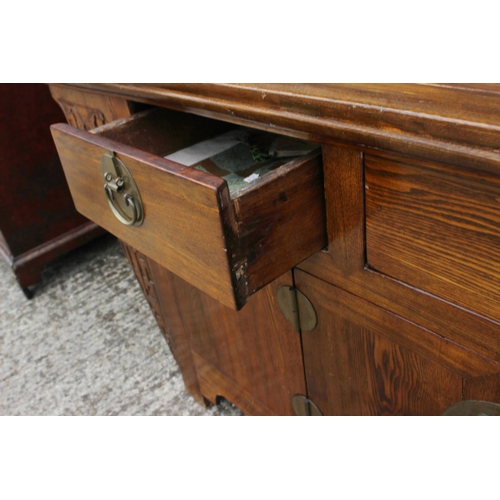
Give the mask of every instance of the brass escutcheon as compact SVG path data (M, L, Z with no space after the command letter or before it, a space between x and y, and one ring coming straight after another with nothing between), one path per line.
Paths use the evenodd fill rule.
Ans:
M104 187L105 196L113 213L122 224L129 226L140 226L144 220L144 214L142 200L137 186L129 171L120 159L118 159L113 151L106 151L101 160L101 172L105 182Z

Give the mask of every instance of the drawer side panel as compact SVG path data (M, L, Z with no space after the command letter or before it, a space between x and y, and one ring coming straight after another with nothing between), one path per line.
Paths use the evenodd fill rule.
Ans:
M247 270L247 284L250 295L327 245L322 161L319 152L302 159L296 160L267 176L265 181L235 200L236 215L239 227L240 253L235 260L242 259Z

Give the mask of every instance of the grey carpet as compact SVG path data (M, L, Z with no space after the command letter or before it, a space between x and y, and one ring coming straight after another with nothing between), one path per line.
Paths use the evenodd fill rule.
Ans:
M199 405L185 390L180 372L159 330L132 272L116 240L110 236L105 236L46 265L41 284L37 285L34 298L30 301L25 298L6 263L0 261L0 415L242 415L239 410L227 403L205 409Z

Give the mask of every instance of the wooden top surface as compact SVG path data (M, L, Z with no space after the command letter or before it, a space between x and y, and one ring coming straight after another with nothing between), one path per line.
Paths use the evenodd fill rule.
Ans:
M500 171L500 84L76 84L80 88L122 96L128 99L168 107L243 124L247 124L323 142L351 145L370 150L381 150L443 161L463 166L484 167Z

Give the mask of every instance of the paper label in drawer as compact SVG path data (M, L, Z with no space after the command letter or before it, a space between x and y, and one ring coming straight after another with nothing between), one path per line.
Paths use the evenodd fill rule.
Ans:
M203 141L173 153L164 157L167 159L189 167L201 162L206 159L225 151L231 148L239 143L245 135L245 132L241 130L233 130L226 133L205 141Z
M246 182L249 183L259 178L259 174L258 173L254 173L249 176L243 179L245 183Z

